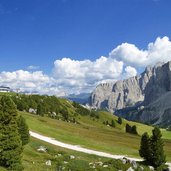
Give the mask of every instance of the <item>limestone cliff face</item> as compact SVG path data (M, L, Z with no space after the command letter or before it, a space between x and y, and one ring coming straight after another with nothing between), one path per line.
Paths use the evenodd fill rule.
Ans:
M153 75L153 69L151 68L147 68L145 72L138 76L132 77L128 79L124 80L120 80L114 83L105 83L98 85L91 95L91 102L90 102L93 107L102 108L106 108L110 110L111 111L113 111L127 107L137 105L135 104L140 103L144 101L144 99L145 95L144 95L146 87L149 82L149 81Z
M140 77L133 77L131 78L126 80L120 81L115 82L117 83L112 83L100 84L95 90L92 94L91 98L92 100L92 106L99 108L106 108L110 110L111 111L113 111L117 109L121 109L128 106L133 105L144 100L143 90L141 89L140 84Z
M156 65L152 67L147 67L141 75L129 78L129 79L117 81L118 82L113 83L99 84L93 92L91 96L91 100L90 102L91 106L98 108L107 108L108 110L113 112L121 109L125 109L130 107L134 107L134 110L137 106L137 111L134 111L133 115L130 111L128 116L124 116L130 119L134 119L139 120L146 122L152 122L158 124L165 122L169 116L171 119L171 62L166 63L161 63Z

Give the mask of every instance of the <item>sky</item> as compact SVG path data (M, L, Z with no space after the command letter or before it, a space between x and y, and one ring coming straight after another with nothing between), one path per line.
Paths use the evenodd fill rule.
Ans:
M170 20L171 16L171 12L170 8L171 4L171 0L10 0L0 0L0 85L9 86L14 89L20 88L21 91L36 92L43 94L50 94L59 95L86 92L90 92L99 84L103 82L111 82L130 77L141 73L146 66L154 64L161 61L164 62L171 60L171 24Z

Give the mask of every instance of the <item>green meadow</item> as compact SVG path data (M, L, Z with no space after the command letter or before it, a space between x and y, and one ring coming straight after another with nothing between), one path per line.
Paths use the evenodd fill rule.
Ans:
M146 131L150 133L153 127L146 125L138 123L128 121L123 119L122 125L117 124L117 117L112 115L108 112L100 111L99 114L99 119L92 118L88 116L82 116L78 115L77 120L80 123L74 124L76 123L71 123L60 120L52 119L46 116L42 117L37 115L30 114L25 112L20 112L25 118L30 129L31 130L36 132L56 139L63 142L72 144L76 145L80 145L83 147L110 153L113 154L121 154L134 157L139 157L138 151L140 142L141 135ZM168 161L171 161L171 132L162 129L163 138L165 143L165 151ZM126 123L137 126L137 130L139 135L133 135L125 132L125 127ZM110 122L112 119L115 121L116 126L117 127L113 128L102 123L107 120Z

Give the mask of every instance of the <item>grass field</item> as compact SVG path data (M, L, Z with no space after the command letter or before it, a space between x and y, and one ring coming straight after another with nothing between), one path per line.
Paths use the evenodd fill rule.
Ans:
M24 149L22 161L24 167L24 171L48 171L46 170L54 171L57 169L57 165L60 161L60 165L65 167L65 162L68 162L71 166L72 162L83 162L83 164L93 162L97 162L99 161L104 162L110 159L99 157L94 155L90 155L83 153L77 152L52 145L33 138L31 138L31 140L29 144L24 147ZM41 146L45 147L47 148L47 152L38 152L37 149ZM46 165L46 163L49 159L51 162L51 166ZM0 167L0 171L8 171L4 168ZM70 160L70 156L75 156L75 158L74 160ZM62 156L57 156L60 154ZM80 167L83 167L81 164Z
M47 117L43 117L22 112L21 113L25 118L31 130L54 138L61 141L72 144L80 145L88 148L106 152L114 154L121 154L135 157L139 157L138 151L140 142L140 136L132 135L125 132L125 124L128 123L134 125L135 123L124 120L122 125L116 124L116 128L112 128L101 123L106 120L110 121L112 119L117 120L117 117L112 115L107 112L100 112L100 119L93 119L88 116L78 116L77 120L81 124L75 124L53 119ZM162 130L163 136L165 140L165 150L168 161L171 161L171 132L165 131L167 130ZM151 133L152 127L138 123L136 123L137 127L138 132L140 135L146 131Z
M61 170L68 171L69 169L72 171L91 171L95 170L92 166L94 165L98 171L114 171L121 170L125 171L131 166L128 162L128 164L124 164L119 160L112 160L114 163L114 165L109 165L110 159L97 156L83 153L77 152L52 145L33 138L31 138L31 140L29 144L24 147L22 162L24 169L24 171L53 171L57 170L57 171ZM45 152L40 152L36 150L41 146L46 147L47 151ZM49 159L51 161L51 165L46 165L46 163ZM146 168L148 167L143 166L145 171L149 171L150 169ZM7 170L1 167L0 166L0 171L7 171ZM102 166L107 164L108 165L107 169ZM99 165L99 164L103 164L103 165ZM70 158L73 157L74 155L74 158ZM91 165L89 164L92 163Z
M83 160L88 162L101 161L105 162L108 159L92 155L88 155L86 154L73 151L58 147L41 141L36 139L32 138L30 143L25 147L24 151L23 160L23 164L25 168L25 171L39 171L52 170L56 170L57 166L57 163L60 157L60 162L63 162L64 164L64 161L69 162L69 156L74 156L77 158L75 159ZM42 152L38 152L37 149L41 146L43 146L47 148L47 152L46 153ZM47 166L45 163L49 160L51 160L52 164L51 166ZM58 158L58 154L60 154L63 156L59 157Z

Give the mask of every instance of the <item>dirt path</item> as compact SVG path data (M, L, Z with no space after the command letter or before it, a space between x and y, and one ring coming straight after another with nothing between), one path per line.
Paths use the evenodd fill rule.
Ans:
M53 138L41 135L37 133L30 131L30 135L33 137L49 143L54 145L58 146L72 150L73 150L89 154L93 154L98 156L105 157L109 158L120 159L124 157L126 157L128 159L137 161L141 161L141 159L133 158L122 155L111 155L113 154L98 151L85 148L81 147L78 145L73 145L61 142L57 140L56 140ZM171 163L166 163L168 164L170 169L171 169Z

